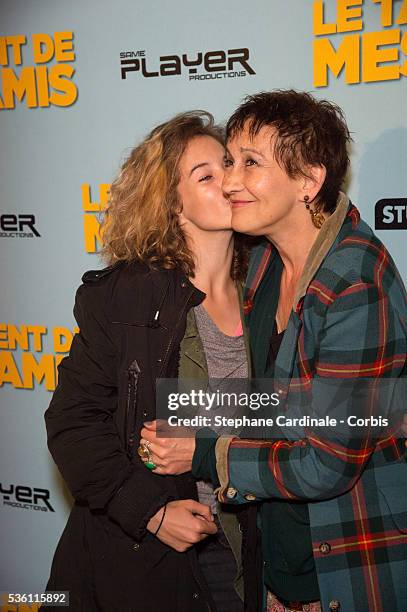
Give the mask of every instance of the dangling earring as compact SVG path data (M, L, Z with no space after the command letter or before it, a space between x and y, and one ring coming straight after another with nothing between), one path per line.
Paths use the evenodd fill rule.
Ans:
M325 218L322 214L311 209L309 202L309 195L305 194L303 202L304 201L306 209L310 212L312 222L314 226L318 229L320 229L324 223L325 222Z

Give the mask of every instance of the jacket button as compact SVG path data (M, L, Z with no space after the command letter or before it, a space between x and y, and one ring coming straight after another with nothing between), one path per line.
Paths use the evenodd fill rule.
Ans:
M187 284L186 281L182 281L181 283L181 287L184 288L188 285Z
M161 363L162 362L162 358L158 358L157 361L157 363Z
M199 594L196 592L194 592L192 596L194 598L192 599L197 599L199 598Z
M244 498L248 501L254 501L256 500L256 496L252 494L249 493L249 494L244 495Z
M329 610L337 612L336 611L340 610L340 602L337 600L332 600L329 604Z
M331 551L331 547L329 543L325 542L323 543L321 543L319 547L320 552L325 555L330 553Z
M136 550L138 550L140 548L140 544L138 543L134 543L133 545L133 549Z
M231 487L230 486L227 490L226 495L227 498L232 499L237 496L237 491L235 488Z

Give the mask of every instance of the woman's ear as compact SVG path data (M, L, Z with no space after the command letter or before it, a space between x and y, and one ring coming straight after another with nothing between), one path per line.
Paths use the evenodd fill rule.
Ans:
M326 170L325 166L321 164L321 165L312 166L308 166L306 170L306 175L303 182L304 190L309 197L310 203L316 198L324 183L326 176Z
M178 221L181 228L187 221L183 213L182 209L181 207L178 213L177 211Z
M176 188L176 200L174 208L174 212L177 217L178 217L178 221L180 226L181 227L186 221L185 217L183 213L183 209L181 195L179 191L179 182Z

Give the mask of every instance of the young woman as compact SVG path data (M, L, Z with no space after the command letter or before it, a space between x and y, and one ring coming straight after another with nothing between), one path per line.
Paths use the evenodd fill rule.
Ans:
M70 354L60 365L58 386L45 416L50 451L76 502L54 556L48 590L69 590L71 611L137 612L184 611L242 612L244 604L233 586L239 570L240 533L234 513L218 518L213 488L187 475L162 479L144 467L136 454L143 421L155 419L155 379L181 376L206 377L221 367L223 376L248 376L248 363L241 324L238 287L245 274L245 249L233 240L230 205L221 188L224 171L224 146L221 132L214 126L212 116L204 111L182 114L154 129L144 141L132 151L111 188L111 198L102 227L105 257L110 266L103 270L87 272L77 293L74 313L81 331L74 338ZM149 447L140 447L139 453L149 459ZM217 348L222 347L222 364L218 361Z
M142 429L142 441L150 443L151 458L160 464L160 474L178 474L193 467L193 473L220 485L219 499L232 505L264 501L260 506L264 563L261 572L246 549L244 567L251 575L246 584L254 585L263 578L268 590L268 611L308 610L370 612L407 610L407 472L406 449L398 431L401 411L405 410L407 360L407 302L405 288L392 258L341 189L348 166L349 133L341 110L333 104L296 91L277 91L250 96L234 113L227 124L227 167L223 185L232 205L232 226L237 231L267 238L252 254L245 294L245 311L250 330L254 374L259 378L273 378L287 417L299 418L306 414L323 419L336 417L338 427L295 427L296 439L290 437L290 428L282 429L279 440L266 432L263 440L214 437L211 448L202 440L156 438L154 423ZM255 586L245 589L249 610L260 610L263 604ZM378 399L389 387L394 393L392 406ZM373 425L372 419L389 418L391 427ZM352 427L356 416L368 417L365 426Z

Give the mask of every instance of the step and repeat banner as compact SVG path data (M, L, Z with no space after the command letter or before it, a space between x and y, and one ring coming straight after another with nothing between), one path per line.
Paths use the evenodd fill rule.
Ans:
M405 281L407 274L406 242L407 234L407 0L250 0L236 0L232 3L150 0L71 0L2 0L0 7L0 165L1 187L0 238L1 307L0 316L0 466L1 569L0 592L34 592L45 588L54 549L65 524L72 501L47 450L43 416L57 382L57 370L77 330L72 311L75 290L85 270L100 267L99 215L109 198L109 186L127 152L157 124L184 110L207 109L222 123L247 94L275 88L297 88L334 101L344 109L353 139L347 192L395 258ZM35 604L3 606L2 611L37 610Z

